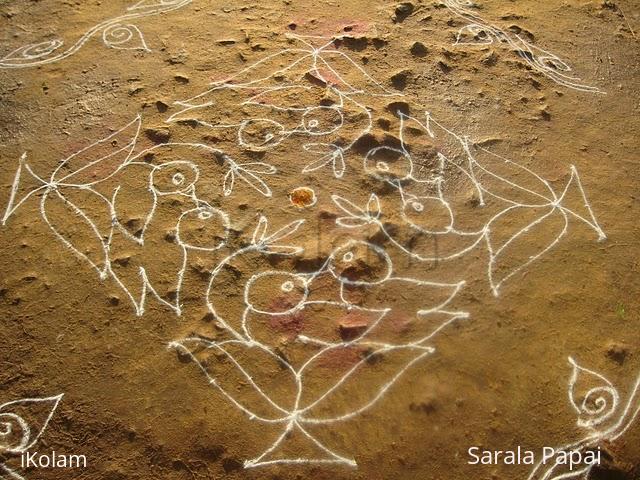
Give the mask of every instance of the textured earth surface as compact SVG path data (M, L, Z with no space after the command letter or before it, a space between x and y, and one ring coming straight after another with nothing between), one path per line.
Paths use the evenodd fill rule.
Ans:
M481 0L465 8L500 30L465 29L471 22L441 1L147 1L125 1L8 0L0 3L0 203L9 212L0 231L0 403L65 394L33 451L87 455L86 470L21 469L19 456L3 447L8 432L0 429L0 462L29 479L388 479L528 479L532 465L468 465L467 448L538 450L577 442L620 421L629 423L624 435L597 438L607 457L589 479L640 479L640 419L631 421L640 404L636 381L640 371L640 143L640 48L640 8L634 1L570 0ZM233 354L281 405L297 395L284 366L309 359L305 337L341 343L314 362L303 394L315 399L355 365L363 365L332 400L320 404L314 418L341 416L381 394L377 402L345 421L308 425L310 436L358 465L287 463L243 468L273 444L284 427L252 419L206 380L200 364L232 395L253 403L251 385L224 353L174 347L173 341L188 337L220 343L233 337L218 317L241 319L248 300L258 314L249 321L253 336L275 355L250 347ZM454 162L467 160L472 145L485 169L477 182L494 191L535 196L548 187L561 195L576 167L585 197L574 182L558 202L569 210L567 231L549 251L544 248L563 231L564 216L544 221L522 196L508 204L521 207L492 225L492 242L516 246L494 263L494 280L506 278L495 293L488 278L489 255L485 241L453 261L437 260L460 247L403 228L417 223L431 232L449 226L449 211L436 199L438 171L459 223L485 225L500 208L489 201L485 207L461 169L438 169L439 151ZM370 282L345 288L350 304L391 310L375 332L367 311L328 305L295 310L300 285L252 275L266 271L319 272L329 261L339 280ZM404 369L415 356L374 351L376 342L407 344L441 325L440 311L416 321L416 311L437 306L449 295L419 283L392 284L384 279L388 261L397 277L449 284L466 282L446 309L465 313L423 344L436 350ZM301 218L306 222L282 242L305 248L289 258L254 251L228 262L213 276L216 264L250 243L260 214L269 219L267 235ZM547 72L533 68L512 42L545 49L570 64L577 84L597 88L594 92L558 82L559 63L547 63ZM31 66L15 49L57 39L79 47L57 61ZM344 174L331 164L303 172L325 147L300 148L322 125L331 125L318 141L344 148ZM272 458L320 458L327 453L294 428ZM272 57L284 49L319 48L329 42L329 61L310 74L303 66L272 75L296 59L296 53ZM612 414L589 431L570 402L572 367L569 356L592 373L580 369L575 401ZM417 180L407 191L425 201L405 216L393 180L405 175L410 155ZM157 193L192 180L208 215L189 216L194 196ZM266 78L270 89L228 90L197 96L239 72L235 85ZM127 291L140 298L142 266L155 290L138 316ZM366 219L337 222L345 213L334 197L348 198ZM313 284L313 294L338 299L328 272ZM589 389L606 386L607 405L592 404ZM250 170L236 170L233 187L225 154ZM120 17L131 39L102 22ZM138 162L118 170L123 151ZM354 239L364 243L346 253L339 248ZM259 96L258 105L240 104L246 94ZM438 122L429 136L426 111ZM28 411L24 419L38 426L37 412ZM38 190L14 211L10 208L31 191ZM273 89L294 81L302 90ZM258 312L291 310L290 315L262 315ZM207 245L184 255L183 245ZM108 262L114 276L97 274ZM336 95L354 84L359 93ZM239 128L210 128L219 124L244 125ZM154 14L122 18L133 11ZM319 118L305 117L311 105ZM85 233L89 217L96 230Z

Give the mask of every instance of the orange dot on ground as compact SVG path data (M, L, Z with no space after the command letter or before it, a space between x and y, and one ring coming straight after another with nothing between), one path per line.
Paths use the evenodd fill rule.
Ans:
M298 187L292 191L289 195L290 200L292 204L299 208L309 207L315 204L317 200L315 194L313 190L307 187Z

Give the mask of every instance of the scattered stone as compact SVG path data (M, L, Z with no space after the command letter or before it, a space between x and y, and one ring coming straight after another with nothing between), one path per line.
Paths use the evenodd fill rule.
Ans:
M112 261L115 263L120 266L125 266L129 264L131 257L129 256L125 256L123 257L116 258Z
M630 350L628 346L624 344L612 341L607 344L605 356L609 359L621 365L622 365L630 354Z
M234 39L222 39L215 42L218 43L219 45L226 46L233 45L237 43L238 42Z
M393 18L393 21L398 23L403 22L406 18L412 14L416 7L410 2L402 2L396 6L395 10L395 14Z
M119 305L120 301L120 299L119 297L115 295L111 295L108 300L110 305L115 306Z
M404 69L398 72L397 72L390 77L390 80L394 88L400 90L404 90L406 87L407 81L412 72L410 69Z
M174 351L175 351L179 361L182 363L191 363L192 359L191 355L187 352L180 348L175 348Z
M437 65L440 69L442 72L447 73L451 72L453 69L452 67L448 65L445 61L441 60L439 60L437 64Z
M176 74L174 77L174 78L178 83L185 84L189 83L190 80L188 76L180 74Z
M474 145L485 147L497 144L502 142L503 140L502 138L494 137L489 137L487 138L481 139L475 142L474 141Z
M397 116L399 111L400 112L406 115L410 115L410 108L408 103L403 101L398 101L396 102L392 102L387 105L386 109L394 115Z
M136 218L130 218L125 222L125 226L130 230L139 229L142 224L142 219L140 218L134 217Z
M168 142L170 138L170 133L168 129L160 127L158 128L150 127L145 130L145 135L151 140L155 143L159 144Z
M339 324L339 330L341 338L345 341L349 341L354 339L361 335L367 328L369 324L368 318L359 312L352 311L340 319Z
M540 108L540 116L543 120L548 121L552 120L551 119L551 115L549 111L548 112L548 107L549 106L545 105L544 106Z
M378 118L376 121L376 122L380 128L386 131L389 131L391 124L391 123L388 119L384 118Z
M188 53L187 55L186 51L182 51L172 56L167 60L169 64L175 65L180 64L185 64L188 57Z
M410 49L411 54L417 57L423 57L427 55L428 54L428 50L426 46L422 43L418 41L414 42Z
M159 113L163 113L167 111L169 107L170 106L166 103L160 100L159 100L155 102L155 105Z
M466 203L474 208L480 206L481 202L479 194L477 190L475 189L471 189L468 193Z
M313 190L307 187L299 187L290 192L289 197L292 204L298 208L302 208L309 207L315 204L317 200L315 194Z
M498 60L498 56L493 49L490 52L486 54L481 58L481 61L484 65L489 66L495 66Z

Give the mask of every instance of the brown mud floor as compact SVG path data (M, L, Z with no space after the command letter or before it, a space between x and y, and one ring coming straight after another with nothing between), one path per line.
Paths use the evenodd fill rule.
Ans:
M632 0L478 0L475 6L453 1L312 1L118 0L102 1L0 1L0 213L36 189L0 226L0 404L64 394L32 451L87 455L87 469L20 468L20 453L26 433L12 412L32 427L30 442L45 423L53 403L5 404L0 411L0 464L28 479L378 479L427 480L552 478L528 465L469 465L468 448L539 450L577 443L582 452L601 446L604 464L592 470L589 479L640 479L640 391L633 386L640 372L640 86L640 5ZM263 460L332 459L334 463L290 462L243 468L273 445L288 423L261 421L289 415L302 404L310 405L335 384L339 386L302 417L348 420L304 423L308 436L295 426ZM215 266L230 254L257 241L301 218L306 221L275 246L305 247L289 257L255 250L233 258L211 280ZM303 63L272 75L298 58L305 42L290 35L307 36L312 50L334 39L316 72ZM491 233L458 258L441 258L465 248L470 237L438 236L451 227L452 214L459 229L478 232L489 224ZM245 90L229 88L193 98L264 58L270 59L236 77L235 84L267 78ZM311 337L334 346L314 360L301 380L290 372L324 347L302 340ZM143 289L141 266L159 299L148 290L144 313L137 315L127 290L138 300ZM257 343L241 343L220 320L240 333L248 304L253 306L247 322ZM560 82L563 65L536 48L552 52L572 67L573 81ZM65 41L56 51L15 49L58 39ZM487 25L475 28L452 5L480 16ZM75 45L79 47L60 60L31 66ZM301 308L300 298L336 301ZM324 166L301 171L328 152ZM461 283L460 291L424 282ZM390 309L378 324L371 309ZM252 418L227 397L235 398L259 418ZM175 102L189 99L201 106L189 109ZM224 154L246 167L234 171ZM490 263L489 247L504 248ZM262 238L259 214L269 219ZM350 200L346 213L335 196ZM427 126L426 111L439 123ZM547 70L531 67L537 57ZM584 197L572 174L578 171ZM76 45L95 26L95 35Z

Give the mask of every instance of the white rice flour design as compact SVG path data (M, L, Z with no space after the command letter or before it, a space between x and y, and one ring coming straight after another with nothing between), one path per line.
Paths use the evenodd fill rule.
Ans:
M507 45L516 51L521 58L532 68L562 86L576 90L591 93L606 93L596 87L582 83L581 79L571 75L572 67L556 55L532 44L516 33L512 33L490 24L470 9L476 5L472 0L443 0L448 9L470 23L462 28L458 33L455 45L483 45L490 44L496 41Z
M434 341L441 330L468 315L452 306L465 281L440 282L401 275L381 243L420 262L461 259L482 244L489 253L487 276L495 296L506 281L548 252L567 232L570 218L578 220L604 238L574 167L564 188L557 192L550 183L527 168L485 150L438 124L428 113L424 121L385 105L400 125L399 137L389 133L381 142L373 133L373 99L405 98L388 90L339 48L338 39L291 36L295 46L266 57L201 94L179 103L180 109L167 122L191 121L230 137L231 148L266 161L238 162L221 150L202 143L166 143L135 152L141 125L140 116L118 131L64 159L50 175L41 176L28 165L26 153L20 160L2 221L3 225L32 198L39 197L39 214L58 239L104 279L115 281L141 316L148 293L179 316L182 312L181 293L188 256L194 252L226 250L210 273L205 306L222 331L215 339L192 335L169 345L195 362L213 387L251 420L277 430L274 440L244 466L248 467L275 464L332 463L355 466L353 458L324 434L328 427L353 418L373 407L411 366L434 353ZM339 212L336 224L350 231L371 226L383 234L378 241L352 240L319 256L323 263L306 268L298 266L303 249L288 242L305 223L300 218L273 229L261 214L251 237L239 248L228 246L231 220L226 212L203 200L204 182L218 186L221 200L234 194L240 186L267 200L275 195L265 179L280 172L272 163L298 139L298 158L310 157L293 166L304 180L313 175L324 176L314 187L328 189ZM148 265L139 265L136 284L125 278L117 252L122 244L144 247L158 232L158 217L175 229L173 261L163 255L163 263L175 269L172 284L161 291ZM364 177L371 189L366 200L357 200L335 194L347 173ZM173 149L185 149L191 154L166 161L157 160ZM419 307L403 299L408 286L417 293L412 298L425 300ZM216 101L219 94L234 108L221 112ZM176 9L187 2L163 2L153 5ZM207 163L195 163L190 155L207 155ZM312 204L327 197L313 189ZM139 221L130 224L127 213L133 208ZM179 211L162 209L166 202L180 205ZM387 219L402 219L397 228L389 228ZM147 11L152 4L145 2L131 8ZM272 267L281 261L294 271ZM132 208L123 198L136 198ZM254 267L264 260L271 266ZM368 230L361 238L374 238Z
M456 260L480 246L485 246L489 254L487 276L493 293L497 296L503 283L548 252L566 235L570 218L577 219L595 231L600 241L606 238L594 215L585 193L576 168L572 166L569 180L560 192L556 192L549 182L527 168L473 144L471 140L456 134L439 124L427 112L424 123L399 111L401 147L378 146L369 151L364 159L364 170L376 179L389 185L398 192L399 201L388 213L400 213L403 223L399 229L388 230L379 197L373 192L366 206L359 206L344 197L333 195L333 200L344 215L335 222L349 230L374 224L394 246L416 261L433 262ZM405 139L407 129L418 130L425 139L443 144L431 158L420 159L431 163L420 163L411 152L411 146ZM545 233L545 244L527 245L530 232ZM519 227L506 235L499 229L518 218ZM415 237L421 235L431 240L426 245L415 246ZM471 203L476 204L466 218L457 215ZM571 200L578 200L573 209L565 205ZM403 236L409 239L410 247L399 240ZM409 193L418 187L421 194Z
M8 402L0 406L0 453L8 455L19 455L34 447L46 429L56 410L63 394L54 397L42 398L27 398ZM7 480L25 480L25 478L5 464L0 462L0 479Z
M568 394L570 403L578 415L577 426L585 430L586 436L579 441L554 449L559 452L576 452L583 453L600 445L604 442L612 442L623 436L640 414L640 374L627 393L626 401L622 399L618 390L607 378L597 372L581 367L573 358L569 357L569 362L573 369L568 385ZM549 480L580 479L587 480L594 465L586 465L581 468L574 467L572 472L558 458L554 463L551 459L544 464L540 463L536 465L527 480Z
M479 246L486 246L489 256L487 274L493 294L497 296L503 283L548 252L567 234L570 217L579 220L595 231L600 241L606 238L594 215L575 167L571 166L570 177L563 189L556 192L549 182L525 167L496 155L438 124L428 113L423 121L400 111L394 112L400 121L400 145L381 145L369 150L361 164L364 172L398 192L395 206L381 205L382 199L373 193L369 205L378 207L374 216L348 198L333 195L334 203L348 216L337 219L340 226L351 229L375 224L392 244L417 261L436 262L458 259ZM195 97L176 103L182 109L169 117L168 122L193 121L208 128L233 130L240 149L276 154L275 149L287 138L298 137L304 152L317 154L317 158L302 168L300 173L307 174L331 167L336 180L345 176L347 154L361 158L354 148L357 142L372 131L372 108L368 102L381 98L406 98L403 94L390 92L338 47L343 38L304 37L288 35L295 46L267 56ZM406 132L420 130L433 147L429 157L417 152ZM395 233L385 226L386 217L381 214L399 213L405 224ZM233 114L221 115L217 106L222 99L237 104L238 122L232 120ZM548 242L541 245L526 245L534 236L529 233L541 233ZM522 220L526 221L508 237L500 231ZM477 200L479 207L469 213L467 192ZM356 127L348 132L347 111L354 116ZM415 245L415 237L422 237L422 245ZM311 103L304 97L313 92Z
M353 240L335 249L320 269L308 273L268 270L251 275L244 287L244 309L239 318L227 318L215 306L219 286L218 277L234 258L256 249L268 254L291 255L297 253L295 247L271 245L283 238L281 232L265 237L266 222L262 218L254 235L253 243L223 260L213 272L209 286L208 303L210 311L229 334L229 340L215 341L193 336L173 343L169 346L188 354L198 365L212 386L253 421L282 427L282 432L259 456L245 462L245 468L276 464L333 463L355 466L355 461L320 440L310 429L348 420L371 408L410 367L436 351L431 343L438 332L458 319L467 318L467 313L449 310L448 306L463 286L463 282L455 284L437 283L396 276L391 259L382 248L366 242ZM376 305L374 309L356 304L349 298L371 291L373 298L386 298L383 293L395 285L423 289L426 305L415 313L411 322L415 328L409 333L395 334L388 328L390 319L401 305ZM282 318L299 318L308 315L314 316L308 323L309 335L303 327L289 341L303 349L306 354L294 360L282 354L270 328ZM335 317L315 318L317 308L328 309L355 323L353 329L338 336ZM315 453L304 456L286 455L285 443L296 434L298 442L307 443ZM330 374L321 368L324 361L345 352L357 354L350 365L334 365ZM327 281L335 285L336 298L315 298ZM239 390L229 369L235 370L240 382L248 388ZM284 228L284 235L288 235L300 224L296 222ZM260 364L267 364L280 373L260 371ZM374 272L358 270L364 264L376 266ZM392 372L378 371L379 365L388 363ZM354 390L365 390L372 389L367 395L355 395ZM351 400L346 408L339 400L345 396ZM370 370L376 370L376 378L372 379L365 374Z
M190 143L171 143L156 145L134 154L142 119L138 116L135 120L116 132L64 159L47 179L34 172L23 153L15 175L8 204L2 219L3 226L12 215L32 197L39 195L39 213L46 224L61 242L96 271L102 280L110 278L118 284L133 304L137 315L143 315L147 295L152 294L156 299L179 315L181 311L180 294L188 254L190 250L215 251L223 246L230 224L227 214L198 198L197 189L200 173L198 165L188 160L178 160L155 164L142 161L145 157L161 150L180 147L195 152L203 152L217 158L227 170L221 190L223 196L232 195L237 177L264 196L271 196L271 190L259 175L271 175L277 171L274 167L263 162L238 163L221 151L204 144ZM160 199L168 196L189 199L188 206L175 217L177 254L179 258L171 299L159 294L149 277L147 267L139 266L140 291L133 291L114 267L114 240L118 236L143 247L148 228L156 213ZM133 189L139 203L143 209L141 222L134 231L128 228L121 209L131 208L119 200L129 189ZM194 223L200 228L217 226L223 232L218 240L193 240L184 232L187 225ZM25 174L34 186L22 186ZM57 222L69 222L71 226L62 226Z
M394 96L346 54L333 47L339 38L305 37L291 34L286 36L297 44L295 48L288 48L264 58L227 79L213 84L212 88L190 99L176 103L182 109L166 120L170 123L185 120L193 120L206 127L220 129L232 129L237 132L237 144L246 150L265 151L272 150L287 138L300 137L302 150L316 154L317 159L304 167L303 173L313 172L327 166L331 167L336 178L341 178L345 170L344 156L354 145L356 141L371 130L372 118L370 111L359 99L363 96ZM225 96L238 107L220 119L215 96ZM290 64L263 75L259 70L264 67L291 58ZM331 141L342 134L348 124L355 129L348 140ZM356 76L357 84L343 75L346 66ZM305 100L318 100L322 96L322 101L309 106ZM354 118L350 123L347 116Z
M64 42L59 39L26 45L16 49L0 59L0 68L11 69L38 66L56 62L64 59L76 53L94 36L101 35L103 42L107 47L119 49L150 51L139 28L129 22L136 19L159 14L175 10L190 4L193 0L143 0L127 8L127 13L112 19L106 20L91 28L74 44L63 50Z

